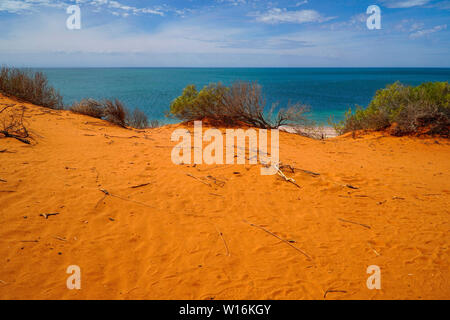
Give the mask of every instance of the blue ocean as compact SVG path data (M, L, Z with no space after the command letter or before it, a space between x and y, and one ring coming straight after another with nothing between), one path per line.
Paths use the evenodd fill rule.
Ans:
M356 105L367 106L376 91L395 81L414 86L427 81L450 81L450 69L434 68L89 68L67 69L59 68L57 69L38 69L46 74L50 82L64 97L64 103L69 104L87 97L98 99L107 98L117 98L131 108L137 107L143 110L149 118L170 122L165 116L172 100L181 94L184 87L193 83L199 88L214 82L229 84L237 80L256 81L261 85L269 108L274 103L279 103L280 108L290 103L300 102L309 106L311 110L310 118L325 125L330 115L336 120L340 120L348 109Z

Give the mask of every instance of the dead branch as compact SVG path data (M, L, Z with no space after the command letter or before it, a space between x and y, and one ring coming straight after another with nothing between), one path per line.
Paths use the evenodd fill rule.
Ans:
M294 246L288 241L281 238L275 234L261 226L260 226L250 223L247 222L249 225L260 229L271 235L275 237L281 241L285 243L291 247L298 251L306 257L307 257L308 260L312 260L312 258L306 253L302 250Z
M18 114L14 111L8 115L5 115L2 120L2 126L0 132L2 134L7 138L13 138L23 143L27 144L31 144L29 140L25 139L29 137L28 131L23 122L25 107L23 107L20 114ZM7 109L5 107L2 112Z
M223 236L223 233L219 231L219 230L215 225L216 230L221 238L223 242L226 249L227 255L228 256L230 256L230 253L226 242Z
M302 169L297 169L305 173L309 174L313 176L320 176L320 173L316 173L311 171Z
M296 182L293 178L289 178L278 168L280 167L276 167L278 170L278 172L277 172L279 176L281 176L284 180L285 178L285 181L289 182L295 185L296 187L301 188Z
M39 215L43 217L46 219L48 219L48 217L53 216L59 215L60 213L58 212L54 212L56 213L43 213Z
M129 187L134 189L147 186L151 184L150 181L149 183L145 183L133 186Z
M208 193L211 195L218 197L223 197L223 196L218 194L212 193Z
M204 184L210 186L208 187L212 187L211 184L204 181L188 173L186 173L186 175L197 180L198 181Z
M340 218L337 219L340 220L342 222L354 224L362 226L366 228L370 229L372 228L368 225L356 222L350 221L351 220L347 220Z
M9 151L6 149L2 150L0 150L0 153L16 153L16 151Z
M96 204L94 208L95 210L99 205L99 204L109 195L105 194Z
M347 291L343 290L336 290L328 289L324 294L324 299L326 299L327 294L330 293L347 293Z
M320 174L318 173L307 170L294 167L290 165L280 165L279 169L285 169L285 168L289 169L292 173L295 173L295 170L298 170L311 175L314 176L320 176Z
M224 181L222 181L210 175L209 174L206 178L213 181L214 183L214 184L218 185L218 186L223 188L225 186L226 182Z
M127 199L123 197L113 194L108 191L104 189L98 189L102 192L107 196L115 197L116 198L120 199L124 201L132 202L146 207L154 209L155 208L151 206L141 202L130 199ZM104 199L103 197L102 201Z
M10 105L6 105L1 111L0 109L0 114L7 109L12 107L16 105L14 104L8 104Z
M19 136L12 134L11 134L6 131L2 131L4 130L0 131L0 133L1 133L7 138L13 138L23 143L27 144L31 144L31 142L30 141L23 138Z

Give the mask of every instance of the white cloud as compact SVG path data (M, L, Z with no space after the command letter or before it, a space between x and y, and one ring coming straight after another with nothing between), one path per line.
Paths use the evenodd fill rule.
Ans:
M36 10L40 7L64 8L72 4L88 5L94 7L99 11L100 8L108 8L113 15L129 16L130 15L147 14L164 16L164 11L161 7L149 8L140 8L126 5L114 0L65 0L67 1L59 0L0 0L0 12L3 11L19 14L24 12Z
M3 11L4 11L12 13L20 12L20 11L29 9L30 7L30 5L29 4L22 1L10 0L2 0L4 1L0 2L0 12Z
M308 3L308 0L302 0L304 1L297 2L295 5L295 7L299 7Z
M66 5L62 2L57 0L1 0L0 5L0 12L5 11L11 13L21 13L25 11L33 10L37 7L51 7L60 8Z
M425 29L416 31L410 34L410 38L412 39L416 39L433 33L441 31L447 29L447 24L443 24L445 25L439 25L434 27L430 29Z
M306 10L290 11L286 9L274 8L266 12L262 13L256 13L251 15L255 16L257 21L270 24L285 23L294 23L299 24L311 22L324 22L335 18L331 17L324 17L318 12L314 10Z
M429 0L384 0L383 2L387 8L408 8L418 6L422 6L427 4L431 1Z

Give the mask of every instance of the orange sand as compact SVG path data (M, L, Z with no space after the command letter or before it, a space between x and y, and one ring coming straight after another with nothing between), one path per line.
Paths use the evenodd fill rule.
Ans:
M260 176L260 165L180 166L172 165L170 136L175 126L140 131L119 128L102 121L65 111L55 111L17 102L27 106L27 121L33 140L31 147L13 139L0 139L0 163L0 197L0 299L323 299L327 289L326 299L449 299L450 181L450 142L442 139L396 138L372 133L354 139L350 136L318 141L287 133L280 133L280 158L283 163L322 174L316 177L301 171L284 173L296 180L301 189L277 176ZM80 265L82 290L67 290L66 284L68 265ZM381 269L381 290L368 290L366 268L377 264ZM251 224L261 226L311 256L311 261L285 242ZM39 214L60 212L46 219ZM99 189L107 189L113 196L105 196ZM11 103L11 99L0 97L0 103ZM223 182L217 185L207 175ZM347 184L359 187L351 190ZM148 183L138 188L131 187Z

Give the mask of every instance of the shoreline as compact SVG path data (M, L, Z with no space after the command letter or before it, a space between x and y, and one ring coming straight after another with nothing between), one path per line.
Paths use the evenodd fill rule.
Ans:
M279 129L289 133L295 134L299 134L298 129L301 133L302 132L307 136L312 134L313 138L326 139L334 138L339 136L338 132L332 127L330 126L315 126L311 127L303 126L281 126Z

